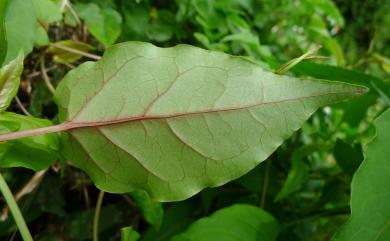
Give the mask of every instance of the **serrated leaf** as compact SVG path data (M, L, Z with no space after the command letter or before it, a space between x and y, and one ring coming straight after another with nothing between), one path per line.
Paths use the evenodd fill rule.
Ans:
M23 54L19 53L17 57L8 64L4 66L0 69L0 113L6 110L17 93L19 87L20 81L20 77L22 73L23 69Z
M246 173L266 158L308 118L318 107L366 92L366 88L347 84L315 80L304 80L273 74L242 58L183 45L170 48L159 48L148 43L128 42L108 49L101 61L85 63L68 74L58 87L55 97L60 109L60 119L65 123L56 128L69 131L64 141L66 155L74 164L88 173L98 187L108 192L128 192L138 189L146 190L152 199L167 201L180 200L190 197L206 187L219 186Z
M32 169L36 171L42 170L48 167L57 159L58 145L56 134L48 134L46 135L31 137L5 142L0 142L0 167L24 167ZM13 131L24 130L43 127L51 125L51 122L47 120L17 114L9 112L0 113L0 132L5 133Z
M184 232L172 238L171 241L208 241L221 240L238 241L242 240L251 241L275 241L278 234L279 226L276 220L269 214L260 208L246 204L237 204L232 206L221 209L217 211L209 217L202 218L196 221Z
M362 164L354 175L351 186L352 191L351 196L351 216L349 220L341 229L334 238L335 241L383 241L390 240L390 184L390 150L389 146L390 140L390 110L386 110L375 122L376 132L376 137L368 145L365 153L366 157Z

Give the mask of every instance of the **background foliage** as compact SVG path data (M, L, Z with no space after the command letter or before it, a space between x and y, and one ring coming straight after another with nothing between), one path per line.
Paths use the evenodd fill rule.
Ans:
M35 117L48 119L44 121L9 113L0 116L0 131L5 132L44 126L57 122L57 108L53 100L51 81L55 87L67 72L85 61L97 59L106 48L117 42L132 40L147 41L162 47L185 43L246 57L274 72L283 64L322 45L317 54L311 54L288 71L288 75L341 81L364 85L370 88L370 93L356 99L321 109L307 123L264 162L244 176L221 187L208 189L185 201L170 203L153 202L143 191L120 195L105 194L101 213L99 235L101 240L121 240L120 228L132 226L121 230L127 240L174 240L216 240L212 235L222 236L228 228L234 233L244 233L249 240L330 240L335 235L335 240L390 240L389 185L389 163L387 143L389 128L388 110L377 122L373 122L389 106L390 60L385 56L390 56L389 44L390 40L390 2L385 0L350 1L312 0L288 0L269 1L247 0L178 0L174 1L116 0L53 1L49 0L9 0L6 7L0 6L0 17L5 19L0 32L6 31L7 40L0 43L3 66L17 57L21 49L26 57L17 100L1 107L22 114L30 113ZM88 177L69 162L57 160L55 153L59 146L55 139L48 136L0 144L0 167L20 166L16 160L40 164L31 166L31 170L18 167L1 170L12 190L22 194L18 202L36 240L92 240L92 222L98 191ZM0 217L0 237L5 240L20 240L14 222L4 207ZM257 226L258 230L247 230L247 223ZM33 187L30 192L23 191L26 186ZM67 47L83 53L68 52ZM243 221L237 222L236 217L241 217ZM213 226L222 228L209 230Z

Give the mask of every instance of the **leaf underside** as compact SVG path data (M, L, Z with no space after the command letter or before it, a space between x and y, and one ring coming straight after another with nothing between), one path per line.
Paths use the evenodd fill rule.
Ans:
M138 189L145 189L153 199L163 201L175 201L187 198L207 187L219 186L246 173L270 155L287 138L319 107L365 92L365 88L348 84L315 80L304 80L273 74L242 58L183 45L170 48L160 48L147 43L129 42L110 47L99 62L87 62L69 73L57 88L56 98L60 111L60 119L72 128L64 138L65 154L76 166L86 171L98 187L109 192L127 192Z

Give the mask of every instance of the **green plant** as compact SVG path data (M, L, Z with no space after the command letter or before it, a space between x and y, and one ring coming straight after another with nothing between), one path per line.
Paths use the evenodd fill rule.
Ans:
M389 88L388 65L386 45L389 37L383 29L388 21L385 9L390 9L390 4L369 2L367 6L378 6L369 21L376 29L371 39L361 40L371 30L353 19L361 16L355 3L342 3L327 0L284 1L268 2L228 0L142 1L113 0L97 1L7 0L0 4L0 59L3 64L0 73L0 166L2 170L0 188L15 220L9 219L6 205L0 215L0 236L5 238L15 233L17 224L22 240L174 240L330 240L387 240L390 236L387 156ZM13 189L20 189L13 198L7 184ZM180 44L184 42L208 49Z

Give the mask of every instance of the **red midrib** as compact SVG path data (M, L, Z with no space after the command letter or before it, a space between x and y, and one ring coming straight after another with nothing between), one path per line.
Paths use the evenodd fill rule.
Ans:
M265 105L277 104L292 101L297 101L302 100L319 97L334 95L339 94L339 95L357 93L361 92L356 90L355 92L347 91L349 92L333 92L329 93L306 96L299 97L273 101L259 103L237 107L232 108L220 109L211 109L198 111L188 112L183 112L166 115L151 115L131 116L124 118L115 119L111 120L100 121L78 122L71 120L63 124L67 126L67 130L71 129L104 126L108 126L118 124L126 123L136 121L150 120L163 119L169 119L189 116L194 115L214 113L245 110L247 109Z

